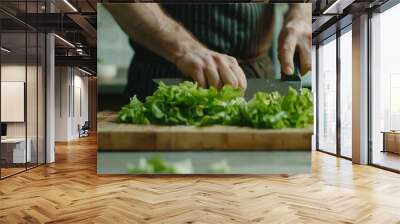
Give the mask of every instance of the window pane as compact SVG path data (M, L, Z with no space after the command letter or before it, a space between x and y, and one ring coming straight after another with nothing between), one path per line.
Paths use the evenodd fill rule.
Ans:
M372 109L371 114L372 126L372 163L398 170L400 170L400 133L396 132L390 133L392 131L400 131L400 125L399 97L400 93L400 68L399 63L400 41L400 32L393 27L397 27L400 20L400 5L397 5L392 8L380 14L375 15L372 19L372 71L371 90L372 96L371 103ZM390 132L385 135L381 132Z
M352 32L350 31L340 36L340 67L341 71L340 75L340 109L341 131L341 155L351 158L352 156Z
M319 68L318 81L318 100L319 104L318 108L319 112L318 123L318 148L321 150L333 153L336 153L336 42L337 41L333 40L319 47L318 64Z

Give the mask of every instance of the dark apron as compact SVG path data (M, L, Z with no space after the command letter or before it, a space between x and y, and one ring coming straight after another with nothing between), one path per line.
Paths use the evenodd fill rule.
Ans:
M227 54L237 58L241 67L248 78L264 77L265 78L273 78L273 65L268 53L272 36L273 12L272 6L267 4L253 3L235 4L166 4L162 5L163 10L170 16L184 26L193 36L210 49L218 52ZM152 80L155 78L167 78L184 77L182 73L176 68L176 66L131 40L130 42L133 48L135 53L128 72L128 82L124 96L127 102L131 96L135 95L142 100L147 96L152 94L157 86Z

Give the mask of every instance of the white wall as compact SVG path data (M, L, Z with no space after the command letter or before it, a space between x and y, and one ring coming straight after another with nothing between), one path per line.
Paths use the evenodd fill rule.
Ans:
M69 138L69 126L68 122L69 112L69 105L68 101L70 100L68 95L69 91L70 78L69 73L69 68L65 67L56 67L55 70L55 141L67 141Z
M79 137L78 129L78 125L83 125L88 119L88 78L81 72L77 69L72 67L56 67L55 114L55 124L56 126L55 141L70 141Z
M74 82L73 80L74 91L72 92L73 96L71 96L74 101L75 102L71 102L71 105L74 105L71 111L72 111L71 128L72 126L71 133L72 137L77 139L79 135L78 130L78 124L82 126L86 120L87 122L88 120L88 80L87 76L82 76L79 70L74 70ZM77 76L77 71L79 72Z

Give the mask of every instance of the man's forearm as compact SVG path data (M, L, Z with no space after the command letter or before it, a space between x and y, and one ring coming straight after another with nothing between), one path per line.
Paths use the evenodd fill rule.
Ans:
M165 14L157 3L153 3L151 4L105 4L106 7L111 13L120 26L126 32L130 38L173 63L180 57L184 55L187 49L201 47L203 46L197 41L191 35L185 28Z

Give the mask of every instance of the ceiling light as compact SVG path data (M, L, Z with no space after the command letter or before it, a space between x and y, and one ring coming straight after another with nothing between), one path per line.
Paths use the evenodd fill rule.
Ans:
M53 35L68 45L73 48L75 48L75 45L74 45L70 42L60 36L56 34Z
M78 71L79 70L84 73L90 76L93 75L91 73L85 70L78 67Z
M12 51L4 47L1 47L1 49L0 47L1 51L3 51L7 53L10 53Z
M74 12L78 12L78 10L67 0L63 0L65 4L67 4Z

